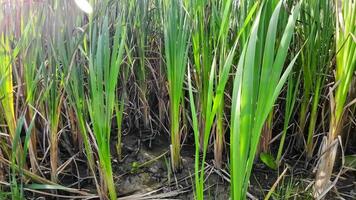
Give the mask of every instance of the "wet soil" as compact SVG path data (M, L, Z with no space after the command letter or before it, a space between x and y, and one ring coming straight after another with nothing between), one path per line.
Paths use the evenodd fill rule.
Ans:
M123 159L113 164L116 177L118 193L123 196L127 195L147 193L156 190L160 190L158 193L162 194L174 191L177 195L171 198L178 199L194 199L193 191L194 155L194 146L184 145L182 149L182 153L183 169L176 173L171 172L168 148L169 140L168 135L157 135L153 138L143 139L139 136L134 134L129 134L123 138ZM258 199L263 199L285 168L288 167L288 171L280 181L271 199L313 199L311 185L313 178L312 161L306 162L302 156L291 155L287 155L290 159L285 162L279 171L271 170L257 159L250 179L250 185L248 190L250 194ZM230 185L226 171L229 171L225 165L223 170L218 170L213 167L212 160L212 155L210 152L207 157L207 161L205 192L206 199L217 199L225 200L229 199L230 193ZM356 184L355 174L352 172L347 172L341 176L336 188L332 190L326 199L340 199L339 197L346 199L355 199Z
M179 172L173 173L170 167L169 147L170 141L168 134L159 134L151 135L144 133L130 133L122 137L122 157L120 160L116 152L115 146L112 147L112 162L114 174L114 178L120 199L182 199L186 200L190 199L194 199L193 187L194 183L194 146L190 145L183 145L182 152L182 156L183 168ZM314 161L310 161L306 162L305 158L298 151L291 150L289 154L284 156L287 158L279 170L272 170L256 159L250 179L250 184L248 191L251 195L257 199L263 199L275 183L279 176L286 167L288 170L280 181L270 199L299 199L303 200L312 199L312 191L310 186L313 180L313 171ZM207 161L205 191L205 195L206 199L228 200L230 195L230 187L228 171L228 166L224 165L222 170L214 169L212 161L214 155L210 151L207 156ZM84 155L76 157L66 168L68 170L61 173L59 182L63 185L74 188L83 189L92 193L96 193L95 185L87 167ZM336 187L331 190L326 199L356 199L356 172L349 171L340 177ZM61 152L62 160L68 160L68 152ZM27 196L37 198L38 195L30 194ZM186 140L185 144L193 144L194 142ZM272 153L275 150L272 144ZM57 194L66 194L64 191ZM226 159L224 163L229 163Z
M193 191L194 155L194 147L186 145L182 148L182 159L183 167L180 171L173 173L170 167L169 152L167 151L169 148L169 137L160 135L156 136L153 141L148 139L144 141L140 140L136 135L131 134L127 136L122 140L126 142L123 145L123 154L124 158L121 162L114 166L114 171L118 174L123 174L118 176L118 192L124 196L139 193L146 193L160 188L162 193L174 191L177 192L175 199L194 199ZM214 168L208 165L207 170L206 194L209 199L229 199L229 184L222 176L215 172Z

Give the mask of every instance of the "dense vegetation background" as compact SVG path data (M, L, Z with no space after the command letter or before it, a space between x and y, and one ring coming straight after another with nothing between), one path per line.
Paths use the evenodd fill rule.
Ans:
M355 177L356 153L356 2L352 0L287 0L88 0L0 0L0 199L29 199L39 197L63 199L170 199L174 198L215 199L337 199L356 199ZM143 176L156 177L145 183L141 183ZM136 189L128 190L134 184Z

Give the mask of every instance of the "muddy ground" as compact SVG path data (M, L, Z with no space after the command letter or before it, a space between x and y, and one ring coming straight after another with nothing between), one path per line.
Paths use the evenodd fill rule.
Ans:
M118 193L122 196L127 196L135 194L141 194L156 190L155 197L163 197L162 194L173 194L170 198L179 199L194 199L193 191L194 155L194 146L184 145L182 149L182 159L184 168L179 173L172 173L170 169L168 146L169 142L169 135L157 135L142 140L140 136L133 134L129 134L123 137L123 158L121 161L115 160L113 165L116 176L117 188ZM250 179L251 183L249 189L252 198L263 199L278 178L278 176L287 166L288 169L276 188L275 193L271 198L276 199L295 199L313 199L311 185L314 177L312 172L314 163L312 161L306 162L302 156L287 155L288 159L280 169L279 173L270 169L257 159ZM206 199L229 199L230 188L227 165L223 170L218 170L213 167L212 160L212 152L207 155L207 167L206 171L207 181L205 185L206 189ZM339 177L338 187L334 187L326 199L355 199L356 185L355 173L348 172Z
M114 145L112 148L113 156L112 161L115 181L120 199L184 199L182 200L194 199L193 191L194 155L194 146L190 145L184 145L182 149L182 154L183 168L180 172L172 173L169 162L169 138L168 134L163 134L149 135L142 137L147 133L141 133L133 134L131 133L123 136L122 156L121 161L118 157ZM311 185L314 177L313 168L315 161L310 161L306 162L302 155L296 151L290 150L291 153L285 156L287 160L281 167L279 172L268 168L257 159L256 160L250 179L249 195L250 199L263 199L275 183L279 175L283 173L284 169L288 168L286 172L275 189L271 199L299 199L303 200L312 199L312 192ZM62 185L87 191L96 194L95 185L87 167L84 155L77 155L73 160L60 175L59 179ZM205 191L205 195L206 199L210 199L225 200L229 199L230 189L228 170L228 165L224 166L223 170L218 170L213 167L212 160L213 156L211 151L207 156L207 161ZM356 199L356 172L348 171L340 176L337 184L325 199ZM47 197L29 192L26 196L30 199L53 199L53 197ZM61 152L62 157L62 161L68 160L68 152ZM194 142L186 140L185 144L193 144ZM69 194L65 192L58 192L58 194ZM225 157L225 163L229 162ZM272 152L276 151L272 148Z

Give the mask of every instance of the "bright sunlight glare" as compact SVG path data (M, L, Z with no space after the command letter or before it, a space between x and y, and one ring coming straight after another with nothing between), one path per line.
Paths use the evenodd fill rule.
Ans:
M88 14L91 14L93 11L93 9L89 2L86 0L74 0L77 6L83 11Z

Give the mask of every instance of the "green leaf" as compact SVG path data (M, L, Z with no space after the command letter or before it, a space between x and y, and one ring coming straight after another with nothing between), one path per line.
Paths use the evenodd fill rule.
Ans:
M356 154L352 155L345 156L345 167L351 168L356 171Z
M274 170L276 170L278 167L273 156L271 154L267 153L261 153L260 155L260 159L265 165Z

